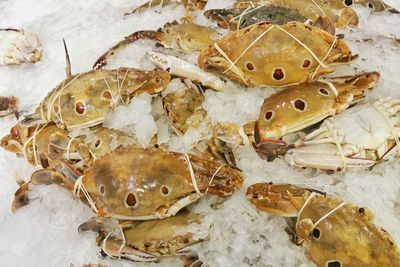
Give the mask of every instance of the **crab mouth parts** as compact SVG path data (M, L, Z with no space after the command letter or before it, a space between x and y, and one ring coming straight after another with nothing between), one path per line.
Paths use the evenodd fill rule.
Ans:
M121 253L118 252L120 251L108 251L106 252L103 247L100 251L100 254L105 257L116 258L121 258L136 262L158 262L159 258L156 256L151 254L145 253L136 249L130 247L126 247L124 248L128 248L129 252L128 254L126 251L121 251Z
M131 215L115 214L107 212L107 217L111 217L120 220L151 220L167 218L175 215L182 209L202 197L203 196L197 193L193 193L189 195L178 200L172 204L172 205L167 208L163 207L159 207L155 212L155 214L138 216Z

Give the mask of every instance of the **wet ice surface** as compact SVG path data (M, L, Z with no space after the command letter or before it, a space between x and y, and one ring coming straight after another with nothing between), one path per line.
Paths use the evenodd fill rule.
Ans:
M199 252L201 259L210 266L313 266L305 257L302 249L293 245L284 229L286 225L284 219L257 212L243 196L247 186L256 182L267 181L291 183L309 186L334 194L348 202L370 208L376 215L375 223L384 228L400 243L400 211L398 207L400 182L400 164L397 158L379 165L372 170L330 175L289 168L286 163L278 159L271 163L260 160L252 149L241 147L235 154L245 177L245 185L232 197L213 211L208 204L213 203L214 198L203 199L193 209L205 215L205 224L211 224L210 240L204 243ZM5 0L0 3L0 28L21 28L39 35L43 46L43 59L36 64L0 68L0 95L14 95L19 99L21 109L26 112L32 111L51 89L65 78L65 62L62 39L66 40L70 53L73 73L88 71L97 58L117 41L137 30L160 28L164 23L181 17L182 8L165 8L162 13L152 10L139 15L121 16L141 1L90 0L84 1L53 1ZM94 214L69 193L54 186L35 187L31 195L32 203L15 214L11 214L11 204L17 185L16 181L27 180L34 169L24 160L4 151L0 151L0 237L0 266L79 266L85 263L105 262L113 266L127 266L133 263L114 261L104 261L99 257L94 234L78 234L77 227ZM358 11L361 17L360 28L344 31L347 41L355 53L360 53L360 59L350 67L340 68L336 74L344 74L376 70L381 72L382 80L368 96L368 101L387 96L400 98L400 88L398 80L400 53L400 16L387 13L371 14L364 8L359 7ZM263 98L271 93L260 89L243 91L238 89L223 93L208 91L204 106L213 122L226 121L242 124L257 117ZM152 67L144 58L145 51L155 49L151 42L143 41L128 48L111 62L110 66ZM166 119L153 110L158 130L162 129L164 141L176 144L183 140L171 139L165 128ZM10 127L16 123L15 118L9 117L1 120L0 129L1 136L5 135ZM168 258L160 264L142 264L146 266L173 266L182 264L178 259ZM230 1L210 1L208 8L225 7ZM395 0L386 1L400 10L400 3ZM201 17L198 22L206 22ZM133 266L142 266L135 262Z

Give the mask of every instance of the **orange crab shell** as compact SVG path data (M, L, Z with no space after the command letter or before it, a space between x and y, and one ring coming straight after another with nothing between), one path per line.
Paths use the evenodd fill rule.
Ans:
M213 47L203 50L198 59L199 66L205 70L224 74L236 82L252 87L257 86L285 86L310 82L315 78L336 71L331 65L340 64L348 64L355 60L357 56L353 56L347 44L339 37L334 36L321 29L298 22L290 22L280 26L262 22L230 33L215 43Z

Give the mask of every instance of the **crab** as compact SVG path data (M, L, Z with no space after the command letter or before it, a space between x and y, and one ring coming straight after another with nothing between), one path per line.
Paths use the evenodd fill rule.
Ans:
M34 63L40 60L42 53L42 49L41 44L37 35L20 30L16 29L0 29L0 65L14 65L23 63L27 62L30 63Z
M253 1L243 0L235 1L234 7L243 9L264 6L274 6L297 10L300 13L315 23L320 17L330 18L328 19L338 28L344 28L348 26L352 26L354 27L358 26L359 20L357 13L350 6L353 5L348 3L353 1L349 0L344 1L340 0L335 1L315 0L266 0L268 1L260 0Z
M186 80L184 82L176 85L177 89L165 95L162 100L164 109L176 134L180 136L185 134L189 128L206 128L205 132L209 132L211 136L198 141L194 147L194 151L213 160L228 164L232 166L236 166L233 151L243 144L243 134L239 134L239 129L235 124L229 123L218 123L213 126L207 115L207 111L202 108L204 97L203 92L190 81Z
M144 92L151 94L157 93L163 90L168 84L170 80L170 76L168 72L159 70L147 71L130 68L121 68L113 70L95 70L70 76L51 91L45 99L41 102L39 107L33 114L27 115L21 124L26 125L55 122L60 128L65 128L69 130L95 126L101 124L105 118L117 105L129 103L130 99Z
M279 87L306 83L325 74L331 73L336 70L331 65L342 64L349 64L358 57L353 55L344 41L331 35L324 30L298 22L290 22L281 26L263 22L230 33L215 43L214 46L202 51L198 59L199 66L204 70L224 74L234 81L250 87L259 86Z
M391 236L384 230L373 224L373 213L366 208L354 206L336 198L316 190L285 184L260 183L249 186L246 196L256 208L274 215L294 218L296 222L293 230L297 238L296 242L304 247L307 255L317 266L324 267L359 266L396 266L400 261L400 251Z
M205 87L218 91L223 91L228 89L230 87L221 78L211 73L205 71L201 69L197 66L186 61L165 53L154 51L150 51L146 53L146 57L152 64L161 69L169 72L172 76L184 78L194 82L199 83Z
M193 22L195 18L193 14L196 9L203 10L207 4L208 0L150 0L150 1L143 4L138 7L137 8L130 12L125 14L125 15L129 15L135 13L140 13L154 6L160 5L163 7L172 4L183 4L185 8L185 12L184 16L181 20L184 22Z
M165 24L164 27L156 31L148 30L144 30L133 33L126 37L111 48L100 57L95 63L93 67L94 69L98 69L106 65L109 58L115 54L117 50L121 50L127 45L142 39L147 39L156 41L158 45L165 47L165 48L177 50L185 53L189 53L202 50L213 44L218 38L218 33L210 28L192 23L180 24L175 21L174 22Z
M146 149L135 147L126 147L117 149L96 160L82 175L69 165L62 162L54 168L36 171L32 176L30 182L22 185L15 195L13 206L15 210L28 203L29 184L57 184L69 190L74 189L74 193L85 201L98 215L123 220L146 220L159 219L173 216L181 209L197 200L206 194L211 194L226 197L230 195L244 183L241 172L226 165L221 165L207 159L198 156L171 152L155 147Z
M295 148L291 149L286 153L285 158L290 165L300 167L308 167L326 170L339 171L347 169L366 168L371 167L380 162L387 159L392 156L399 153L400 123L400 99L383 99L375 102L355 106L335 116L325 119L319 128L301 138L294 144Z
M93 160L101 157L119 147L136 145L140 146L136 138L120 131L99 126L70 133L66 130L58 127L54 124L48 124L32 126L27 128L18 124L10 130L10 134L6 135L1 141L1 145L5 150L15 153L19 156L24 156L32 165L39 165L44 168L52 167L60 160L64 160L71 164L77 169L81 171L92 164Z
M195 235L187 228L200 224L202 220L202 216L184 210L176 215L162 220L144 221L131 221L119 222L109 218L99 217L95 217L86 222L79 227L79 232L88 231L93 231L98 233L97 243L101 247L102 253L111 258L122 258L140 262L150 262L159 261L160 257L172 255L184 257L190 257L196 254L192 249L207 237L207 234L201 234L201 237Z
M19 114L17 108L17 98L16 98L12 96L8 97L0 96L0 117L4 117L10 115L10 114L14 114L17 119L19 118Z
M271 160L279 154L285 153L295 140L287 140L290 134L294 134L325 119L346 109L351 105L362 100L369 89L374 87L380 78L380 74L376 72L369 72L351 76L337 77L319 81L309 84L290 87L275 94L266 99L261 107L259 117L254 126L254 135L256 150L264 157Z
M185 85L180 87L176 90L165 95L162 99L163 107L165 111L167 116L170 120L173 128L178 135L184 134L189 127L197 128L200 124L206 117L207 113L201 106L205 99L203 93L193 84L187 84L190 82L188 80Z
M295 9L290 9L285 7L277 6L260 5L256 7L224 9L217 9L207 10L204 14L205 17L212 21L216 21L221 28L228 28L231 30L238 30L263 21L271 22L273 24L277 24L281 25L291 21L297 21L305 23L309 20ZM313 21L313 25L321 28L332 34L336 33L334 24L328 16L320 16Z

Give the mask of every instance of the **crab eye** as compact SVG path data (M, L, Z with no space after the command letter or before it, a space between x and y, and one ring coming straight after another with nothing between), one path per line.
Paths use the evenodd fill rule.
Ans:
M375 7L373 3L371 2L368 3L368 8L372 10L370 11L374 11L375 9Z
M169 195L171 190L170 189L168 186L164 185L160 188L160 191L162 195L163 196L165 197Z
M329 91L324 88L320 88L318 91L320 95L327 96L329 96Z
M268 121L271 120L272 116L273 118L274 112L272 111L267 111L265 115L265 119Z
M312 62L308 59L305 59L303 62L302 66L303 68L307 68L310 67L311 63Z
M94 145L96 149L97 148L101 145L101 139L97 139Z
M344 4L349 7L349 6L353 5L353 0L344 0Z
M294 101L294 108L299 111L301 112L305 111L306 107L306 103L302 100L300 99L298 99Z
M285 75L283 69L279 68L276 68L275 70L274 68L273 77L275 80L280 80L284 79Z
M319 239L320 235L320 230L318 228L314 228L312 232L312 234L315 239Z
M83 101L79 101L77 102L76 102L75 106L75 110L77 113L81 115L84 114L84 113L86 109L86 107Z
M112 95L110 91L108 90L104 90L102 94L102 97L108 100L111 100L112 99Z
M360 207L359 209L358 207L358 212L362 214L366 213L365 212L365 208L364 207Z
M127 194L125 198L125 203L128 208L135 208L139 205L138 204L137 198L134 193L131 192Z
M327 262L326 266L329 267L340 267L342 266L340 262L336 260L331 261Z
M253 71L255 69L254 65L250 62L247 62L245 65L247 70L249 71Z
M105 193L105 186L104 185L100 185L99 187L99 191L103 196Z

